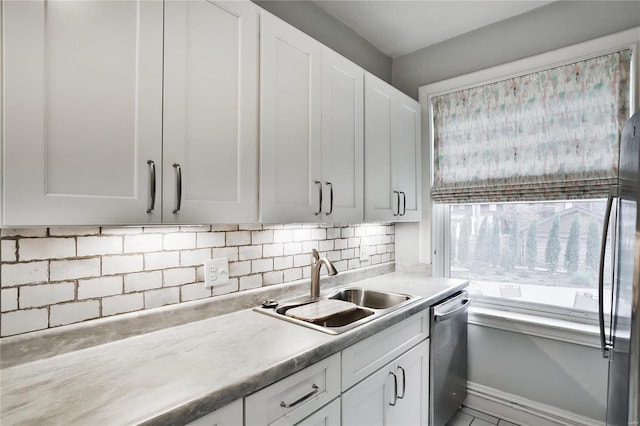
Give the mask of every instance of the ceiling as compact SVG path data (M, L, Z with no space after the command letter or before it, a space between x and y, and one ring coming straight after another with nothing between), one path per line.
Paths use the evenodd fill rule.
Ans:
M393 58L403 55L442 41L526 12L549 3L552 1L506 0L491 1L481 0L462 1L454 0L443 1L421 0L410 1L400 0L378 0L374 1L362 0L315 0L316 4L356 32L385 54Z

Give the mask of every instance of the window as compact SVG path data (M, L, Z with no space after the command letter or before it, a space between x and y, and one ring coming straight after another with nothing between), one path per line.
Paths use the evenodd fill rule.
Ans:
M626 32L480 72L421 87L419 92L431 145L431 174L432 226L430 239L434 275L468 279L471 293L476 301L497 308L523 310L544 315L592 319L598 308L598 274L602 231L608 193L619 184L619 132L634 109L636 34ZM605 257L605 286L611 285L611 244L609 240Z
M449 205L450 229L449 237L450 277L470 280L469 292L480 302L516 306L526 303L539 305L538 310L551 310L584 317L589 317L598 310L598 276L602 229L606 206L606 199L593 200L523 203ZM611 262L609 241L605 265L605 286L611 286Z

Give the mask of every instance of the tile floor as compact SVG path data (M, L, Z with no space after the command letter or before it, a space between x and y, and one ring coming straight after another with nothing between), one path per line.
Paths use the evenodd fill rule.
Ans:
M518 426L518 425L478 411L463 406L461 410L457 412L455 416L448 422L446 426Z

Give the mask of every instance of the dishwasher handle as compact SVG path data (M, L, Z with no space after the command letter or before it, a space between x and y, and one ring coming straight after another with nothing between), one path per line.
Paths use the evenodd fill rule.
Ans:
M445 321L467 311L470 305L470 299L463 299L461 306L451 310L444 313L438 313L434 315L434 321L439 322Z

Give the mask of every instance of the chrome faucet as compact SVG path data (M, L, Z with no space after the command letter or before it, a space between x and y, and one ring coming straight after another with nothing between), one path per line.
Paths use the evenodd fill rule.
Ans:
M338 274L338 272L335 268L331 261L326 258L320 258L319 254L316 249L312 249L312 256L313 262L311 266L311 298L314 299L318 298L320 294L320 271L323 264L326 266L329 275L332 276Z

